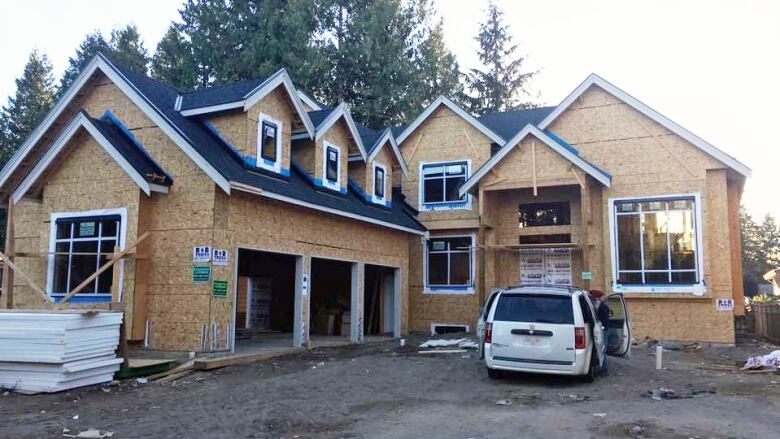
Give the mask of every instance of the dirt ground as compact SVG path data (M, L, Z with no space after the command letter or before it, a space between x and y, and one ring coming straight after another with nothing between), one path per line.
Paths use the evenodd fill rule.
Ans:
M780 375L735 373L701 369L716 364L733 364L751 355L768 353L774 347L753 341L734 348L703 348L695 352L667 351L664 356L666 369L656 372L652 355L646 347L634 347L631 359L610 359L610 374L591 384L551 376L515 375L496 381L490 380L475 354L419 355L414 347L424 338L411 337L406 348L399 348L397 341L351 347L327 348L271 361L193 374L169 384L139 384L130 379L117 386L98 386L55 394L27 396L7 393L0 397L0 438L62 438L66 428L72 436L91 427L114 432L114 438L559 438L615 438L634 437L657 438L715 438L780 437ZM653 400L646 392L664 387L674 389L679 399Z

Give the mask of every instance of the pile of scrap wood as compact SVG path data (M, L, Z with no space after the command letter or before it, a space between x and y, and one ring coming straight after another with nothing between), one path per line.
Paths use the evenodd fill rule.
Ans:
M0 314L0 387L11 389L21 393L53 392L111 381L123 360L116 355L123 316L122 312L71 310L52 311L3 310Z
M157 382L162 384L174 381L190 374L194 371L194 360L190 360L174 368L167 371L163 372L147 377L147 379Z

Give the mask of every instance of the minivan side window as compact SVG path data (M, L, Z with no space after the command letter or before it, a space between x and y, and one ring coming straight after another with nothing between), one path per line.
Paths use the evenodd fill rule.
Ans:
M579 303L585 324L590 324L594 323L593 316L591 312L590 308L587 303L587 299L581 295L579 298Z
M567 295L525 294L504 294L499 297L494 316L494 321L522 322L527 323L570 324L574 324L572 297Z
M497 291L490 295L486 304L483 313L483 320L487 320L489 312L492 307L492 305L499 293L498 291Z

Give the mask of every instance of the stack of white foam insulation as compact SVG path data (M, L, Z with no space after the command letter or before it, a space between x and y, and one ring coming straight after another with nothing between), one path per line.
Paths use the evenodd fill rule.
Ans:
M23 393L53 392L111 381L123 360L116 355L123 313L110 311L64 310L60 311L2 310L0 314L0 387Z

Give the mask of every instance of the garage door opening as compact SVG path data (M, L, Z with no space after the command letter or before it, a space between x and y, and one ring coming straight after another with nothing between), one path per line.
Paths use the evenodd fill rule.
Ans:
M395 292L395 268L365 264L365 269L363 318L365 335L369 336L380 335L386 335L393 336L395 325Z
M240 249L238 255L235 325L235 339L237 344L250 342L255 343L259 342L283 346L291 346L295 319L296 256L284 254L244 249Z
M351 334L351 326L354 321L351 311L352 307L353 271L353 263L342 261L312 258L311 263L311 297L310 308L311 318L310 322L312 339L317 338L349 338Z

